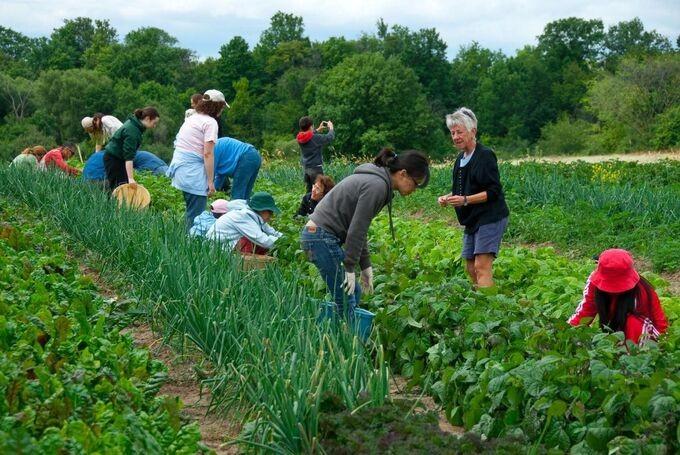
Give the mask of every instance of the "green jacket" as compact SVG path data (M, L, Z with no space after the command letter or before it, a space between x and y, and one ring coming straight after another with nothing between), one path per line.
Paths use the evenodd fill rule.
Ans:
M113 135L105 147L104 152L125 161L132 161L141 144L143 131L146 129L139 119L132 115L125 122Z

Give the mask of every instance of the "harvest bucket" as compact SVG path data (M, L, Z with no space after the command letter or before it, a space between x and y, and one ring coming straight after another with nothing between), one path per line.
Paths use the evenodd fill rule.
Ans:
M373 320L375 316L373 313L364 309L358 307L354 309L354 329L357 336L363 341L367 341L371 333ZM317 320L321 322L327 319L336 320L338 316L336 312L336 306L334 302L321 302L320 313Z
M263 255L253 254L242 254L242 258L243 262L242 266L244 271L264 269L267 265L272 263L276 261L275 257Z

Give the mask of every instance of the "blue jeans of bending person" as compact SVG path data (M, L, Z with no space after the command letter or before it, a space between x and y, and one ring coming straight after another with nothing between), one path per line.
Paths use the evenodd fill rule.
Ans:
M250 147L238 160L234 173L232 181L231 194L231 199L243 199L248 200L252 194L254 185L261 165L261 157L259 153L254 147Z
M199 215L206 209L207 201L207 196L201 196L193 194L187 192L183 192L183 194L186 206L186 212L185 216L186 226L186 231L189 232L194 223L194 219Z
M344 291L342 286L345 276L345 270L343 263L345 256L340 240L334 235L320 227L312 228L305 226L301 233L301 246L308 258L317 268L335 302L337 314L342 315L351 323L354 319L354 309L359 305L361 294L361 289L358 278L355 287L354 295L347 295Z

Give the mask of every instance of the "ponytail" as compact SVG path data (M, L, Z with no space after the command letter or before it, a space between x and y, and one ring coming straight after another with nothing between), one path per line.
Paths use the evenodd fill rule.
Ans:
M159 117L159 113L155 107L154 107L149 106L142 109L135 109L134 113L135 117L139 120L141 120L148 117L152 120Z
M427 184L430 176L428 159L423 153L415 150L407 150L398 155L393 149L385 147L375 157L373 162L376 166L386 168L392 173L402 170L406 170L411 177L422 182L418 187L423 189Z

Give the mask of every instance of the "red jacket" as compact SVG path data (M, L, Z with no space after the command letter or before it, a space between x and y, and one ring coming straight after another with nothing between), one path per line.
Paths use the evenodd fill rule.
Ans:
M49 151L43 158L42 162L44 163L45 167L55 166L59 168L65 172L72 175L77 175L81 172L76 168L72 167L67 164L63 158L61 148L57 148Z
M642 287L641 298L635 302L635 313L630 315L627 320L624 332L626 338L636 343L646 337L657 339L659 335L667 330L668 324L667 320L662 308L657 294L653 289L648 293L644 287ZM582 299L573 315L566 321L573 326L579 325L582 319L588 317L593 317L598 314L595 301L595 293L596 287L591 283L590 276L585 285ZM612 306L616 306L616 299L612 299Z

